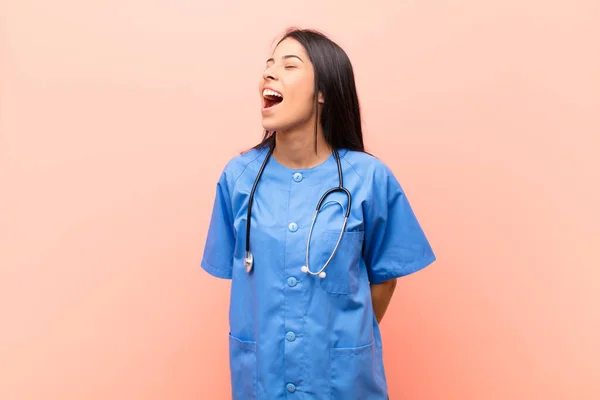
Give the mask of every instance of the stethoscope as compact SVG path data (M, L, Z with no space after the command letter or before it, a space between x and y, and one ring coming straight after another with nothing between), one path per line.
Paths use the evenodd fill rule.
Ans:
M350 193L343 185L343 177L340 159L338 152L335 148L333 151L337 164L338 175L339 183L338 187L331 188L323 194L318 203L312 221L308 236L306 247L306 265L301 268L302 272L315 276L316 274L321 278L326 278L325 270L333 258L337 251L340 243L343 237L351 209L351 205L352 197ZM310 241L318 214L326 197L335 192L342 192L346 194L348 202L341 231L334 249L331 255L319 271L314 272L310 269L309 260ZM272 154L275 146L272 145L262 164L254 183L250 195L247 213L246 230L246 256L244 262L248 273L252 272L254 261L253 256L250 250L250 236L251 214L255 190L264 170L266 165Z

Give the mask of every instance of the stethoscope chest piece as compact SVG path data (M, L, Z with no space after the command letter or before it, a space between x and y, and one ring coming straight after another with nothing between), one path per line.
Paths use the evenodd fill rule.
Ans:
M309 270L308 266L302 266L301 271L305 273L309 274ZM326 273L325 271L321 271L318 275L322 279L326 277Z
M248 252L247 252L244 260L244 264L248 273L250 273L252 271L253 267L253 257L252 253Z

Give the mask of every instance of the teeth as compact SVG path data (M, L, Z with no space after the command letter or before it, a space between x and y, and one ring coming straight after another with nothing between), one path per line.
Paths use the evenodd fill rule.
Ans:
M268 96L268 95L272 96L276 96L282 98L282 95L274 91L269 89L265 89L263 92L263 96Z

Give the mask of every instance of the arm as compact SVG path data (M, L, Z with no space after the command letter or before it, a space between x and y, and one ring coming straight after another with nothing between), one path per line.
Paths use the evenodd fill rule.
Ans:
M382 320L396 286L396 279L411 274L424 268L435 260L435 256L427 239L399 183L390 170L384 164L379 164L371 174L371 179L365 184L369 188L368 200L365 204L365 238L363 254L371 286L371 294L373 309L378 323Z
M371 291L371 295L374 312L378 323L382 323L381 322L393 295L397 283L397 279L393 279L377 284L370 284Z

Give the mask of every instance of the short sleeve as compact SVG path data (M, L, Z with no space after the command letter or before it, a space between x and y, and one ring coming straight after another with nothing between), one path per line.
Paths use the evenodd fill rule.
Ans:
M219 278L228 279L232 279L232 270L235 240L233 228L233 217L230 197L225 174L222 175L217 184L215 198L207 236L201 265L204 270L213 276Z
M370 193L365 214L365 239L363 255L367 266L369 279L371 283L375 284L410 274L424 268L435 261L435 256L429 243L417 219L401 186L390 170L382 164L372 175L372 183L368 186Z

